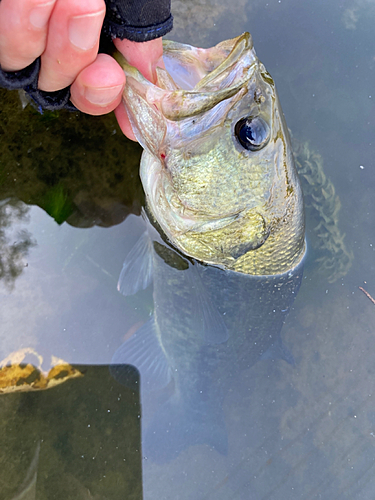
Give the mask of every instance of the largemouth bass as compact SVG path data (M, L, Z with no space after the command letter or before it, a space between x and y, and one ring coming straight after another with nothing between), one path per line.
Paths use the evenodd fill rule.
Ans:
M225 41L207 50L169 41L164 41L164 60L166 69L157 68L158 85L152 85L137 69L122 61L127 80L123 98L134 133L144 149L141 162L140 173L146 196L148 210L170 242L183 253L204 263L253 275L273 275L283 273L295 267L301 260L305 252L303 198L293 159L289 136L273 80L256 55L250 34L246 33L236 38Z
M148 422L143 421L143 452L153 460L169 460L191 445L206 443L224 455L228 451L227 430L222 408L224 397L235 385L241 372L249 369L260 360L281 358L293 364L293 357L281 342L281 329L301 282L305 246L303 198L293 159L289 137L273 81L256 56L250 35L246 33L236 39L225 41L210 49L200 49L172 42L164 42L165 69L158 69L158 86L151 84L135 68L123 63L127 79L124 101L136 137L144 148L140 173L146 196L147 230L125 260L117 288L125 295L131 295L153 283L154 314L151 319L118 349L113 358L112 374L120 381L126 381L126 364L135 365L140 372L142 406ZM164 387L169 387L169 396L153 415L148 415L148 395Z

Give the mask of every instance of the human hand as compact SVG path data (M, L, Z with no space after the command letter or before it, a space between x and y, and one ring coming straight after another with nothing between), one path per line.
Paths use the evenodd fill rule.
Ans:
M52 92L71 86L71 100L75 106L83 112L94 115L100 115L115 110L116 117L122 130L129 138L136 140L121 101L122 92L125 84L124 72L115 60L107 54L98 54L99 40L105 13L105 4L103 0L0 0L0 65L4 71L17 71L28 66L41 55L41 67L39 75L38 88L43 91ZM115 44L117 48L131 64L138 68L150 81L155 81L155 68L162 59L162 39L158 39L141 43L115 39Z

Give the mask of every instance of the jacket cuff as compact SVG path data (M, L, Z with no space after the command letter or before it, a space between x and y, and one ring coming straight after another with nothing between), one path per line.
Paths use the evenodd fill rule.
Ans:
M163 36L171 30L173 26L173 18L171 14L171 0L105 0L106 6L106 15L104 23L104 32L114 38L126 39L137 42L143 42L158 38Z
M80 111L70 102L70 86L55 92L45 92L38 89L33 86L28 86L24 88L24 89L34 104L38 111L42 113L42 110L55 111L59 110L64 109L71 111Z
M173 26L173 17L171 14L168 19L161 24L143 27L136 27L118 24L110 20L106 20L104 24L104 32L112 38L126 39L137 42L146 42L163 36L172 30Z
M3 71L0 66L0 87L5 88L11 90L21 89L36 82L37 82L40 68L40 58L37 58L32 64L25 68L19 71L9 72Z
M38 58L30 65L22 70L13 72L5 72L0 67L0 86L9 90L25 90L34 105L39 111L46 110L55 111L53 110L67 109L73 111L78 111L76 107L70 102L70 87L54 92L45 92L37 89L40 66L40 58Z

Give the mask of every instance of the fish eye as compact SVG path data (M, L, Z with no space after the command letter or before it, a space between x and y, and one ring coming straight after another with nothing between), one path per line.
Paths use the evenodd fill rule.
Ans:
M240 143L246 150L257 151L263 148L269 142L270 134L270 129L267 123L262 118L258 117L249 117L239 120L235 126L235 135Z

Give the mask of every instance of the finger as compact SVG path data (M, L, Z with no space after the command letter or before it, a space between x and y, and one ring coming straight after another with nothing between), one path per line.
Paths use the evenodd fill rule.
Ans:
M123 55L130 64L135 67L150 81L154 83L156 82L156 66L164 67L163 59L162 58L163 52L162 37L148 42L133 42L125 39L123 40L115 39L114 43L116 47Z
M42 54L46 46L48 22L54 7L55 0L0 0L0 64L3 70L8 71L15 71L20 70L28 66L38 57Z
M41 58L41 68L38 86L45 91L55 91L69 86L76 78L79 73L96 59L99 43L99 38L105 13L105 5L104 0L58 0L51 16L49 23L46 49Z
M116 61L108 55L104 54L98 54L96 60L82 71L74 82L71 87L71 100L76 107L83 112L93 115L99 115L107 113L114 110L118 106L121 101L122 93L125 83L125 76L123 71Z
M130 139L134 141L137 141L132 128L124 105L122 101L117 108L115 110L115 115L119 125L123 133Z

